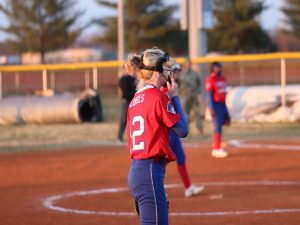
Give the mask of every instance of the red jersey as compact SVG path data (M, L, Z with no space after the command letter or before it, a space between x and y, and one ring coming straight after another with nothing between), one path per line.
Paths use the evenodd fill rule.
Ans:
M176 112L171 100L168 96L153 86L149 85L136 93L128 108L127 123L127 130L128 148L130 149L131 157L134 159L165 158L167 162L174 161L176 158L175 154L170 150L169 131L172 126L179 121L180 115Z
M168 90L169 89L165 87L161 87L160 91L161 90L163 93L167 94L166 93Z
M206 91L209 92L213 92L213 100L216 102L226 103L226 97L227 91L226 93L227 84L226 80L223 76L219 76L212 74L210 74L207 79L206 82Z

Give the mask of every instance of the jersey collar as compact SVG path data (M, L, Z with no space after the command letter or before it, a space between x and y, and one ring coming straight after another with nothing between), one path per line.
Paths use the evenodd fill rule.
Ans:
M153 85L151 84L147 84L142 88L137 91L137 93L138 93L151 88L157 88Z

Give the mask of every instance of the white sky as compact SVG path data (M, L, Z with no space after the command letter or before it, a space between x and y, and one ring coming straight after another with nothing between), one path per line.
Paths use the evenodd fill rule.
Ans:
M260 21L264 29L270 31L277 29L282 25L282 20L283 16L280 11L280 7L282 7L284 0L265 0L266 5L270 7L261 15ZM114 13L114 12L106 8L100 8L95 2L95 0L78 0L78 8L85 10L85 13L79 22L82 24L86 23L92 18L100 17L104 15L110 15ZM84 32L81 38L84 38L84 36L100 32L100 28L96 26L92 26ZM182 0L164 0L166 4L170 3L175 4L180 4ZM5 17L0 13L0 24L5 26L6 22ZM0 31L0 41L4 40L7 36L6 34ZM0 3L2 3L6 0L0 0Z

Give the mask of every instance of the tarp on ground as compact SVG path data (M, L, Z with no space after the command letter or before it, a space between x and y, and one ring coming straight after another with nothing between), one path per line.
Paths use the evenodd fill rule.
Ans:
M300 85L286 85L286 93L287 107L282 109L281 104L281 96L282 90L280 85L264 85L262 86L248 86L234 87L229 89L226 103L229 109L232 118L237 121L254 122L279 122L284 121L293 122L300 121Z
M94 94L79 95L81 96L69 95L57 95L48 97L44 96L14 96L3 98L0 102L0 125L27 124L44 124L67 123L78 123L86 121L92 122L101 121L102 119L102 111L100 97Z

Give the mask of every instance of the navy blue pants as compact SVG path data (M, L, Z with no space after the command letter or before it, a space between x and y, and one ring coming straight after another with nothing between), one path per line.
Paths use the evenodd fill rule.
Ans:
M214 101L213 107L215 114L214 118L213 119L214 129L214 133L222 134L222 127L225 123L227 120L229 115L228 112L226 105L223 103L215 103Z
M131 165L128 176L128 184L131 194L138 204L140 215L140 225L168 225L168 212L166 195L164 187L165 167L165 161L163 160L158 161L154 159L140 160L134 160L133 158Z

